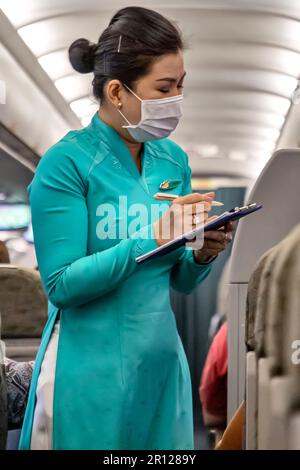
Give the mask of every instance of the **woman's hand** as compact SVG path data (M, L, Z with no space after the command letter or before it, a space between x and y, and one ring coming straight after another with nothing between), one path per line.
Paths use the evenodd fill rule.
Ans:
M233 235L234 226L233 222L227 222L224 226L219 229L205 232L204 237L204 244L202 248L198 250L194 250L194 256L195 260L199 263L205 263L211 258L216 256L225 249L228 244L232 241ZM212 220L217 216L213 216L208 220Z
M160 246L188 231L192 230L207 222L208 218L208 213L211 209L211 203L215 195L214 191L205 194L193 193L179 197L172 201L171 205L165 212L160 219L154 222L154 232L157 244Z

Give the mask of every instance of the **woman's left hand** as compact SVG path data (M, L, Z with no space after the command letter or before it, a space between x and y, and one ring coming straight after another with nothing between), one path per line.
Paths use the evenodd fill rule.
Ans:
M225 249L228 244L232 241L234 228L233 222L227 222L224 226L217 230L207 231L204 235L204 243L202 248L193 252L195 258L198 263L204 263L208 261L212 257L216 256Z

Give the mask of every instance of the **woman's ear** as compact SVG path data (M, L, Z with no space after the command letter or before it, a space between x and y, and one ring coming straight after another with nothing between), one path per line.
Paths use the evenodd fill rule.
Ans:
M124 92L124 88L122 84L119 80L113 80L109 81L108 85L107 83L106 93L108 101L116 108L120 108L120 102L122 105L122 92Z

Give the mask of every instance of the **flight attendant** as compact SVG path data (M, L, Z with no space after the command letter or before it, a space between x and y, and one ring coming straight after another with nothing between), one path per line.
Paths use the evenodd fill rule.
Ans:
M169 286L188 294L209 274L213 260L231 239L232 225L208 233L202 248L192 250L182 247L169 254L141 265L137 264L135 258L167 242L162 229L168 218L171 238L175 236L175 227L183 221L183 207L191 207L191 227L197 226L201 214L200 203L206 221L214 194L191 194L191 172L185 152L167 137L175 129L181 115L182 91L184 77L183 46L180 34L174 25L158 13L144 8L128 7L117 12L95 45L84 39L76 40L69 49L70 60L76 71L84 73L94 72L93 93L102 105L87 127L69 133L47 151L41 160L29 189L34 237L39 268L49 301L49 315L36 360L28 404L20 441L20 449L193 449L192 395L189 369L170 303ZM157 201L153 195L158 191L169 191L180 195L176 202ZM156 218L151 210L160 208L162 203L164 210ZM137 212L142 214L137 224Z

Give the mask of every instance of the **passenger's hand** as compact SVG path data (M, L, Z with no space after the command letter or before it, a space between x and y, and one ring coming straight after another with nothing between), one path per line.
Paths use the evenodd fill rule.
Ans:
M192 230L207 222L208 218L208 213L211 209L211 202L213 201L215 194L213 191L205 194L193 193L179 197L172 201L169 208L165 212L160 219L154 222L154 232L157 244L160 246L188 231Z

